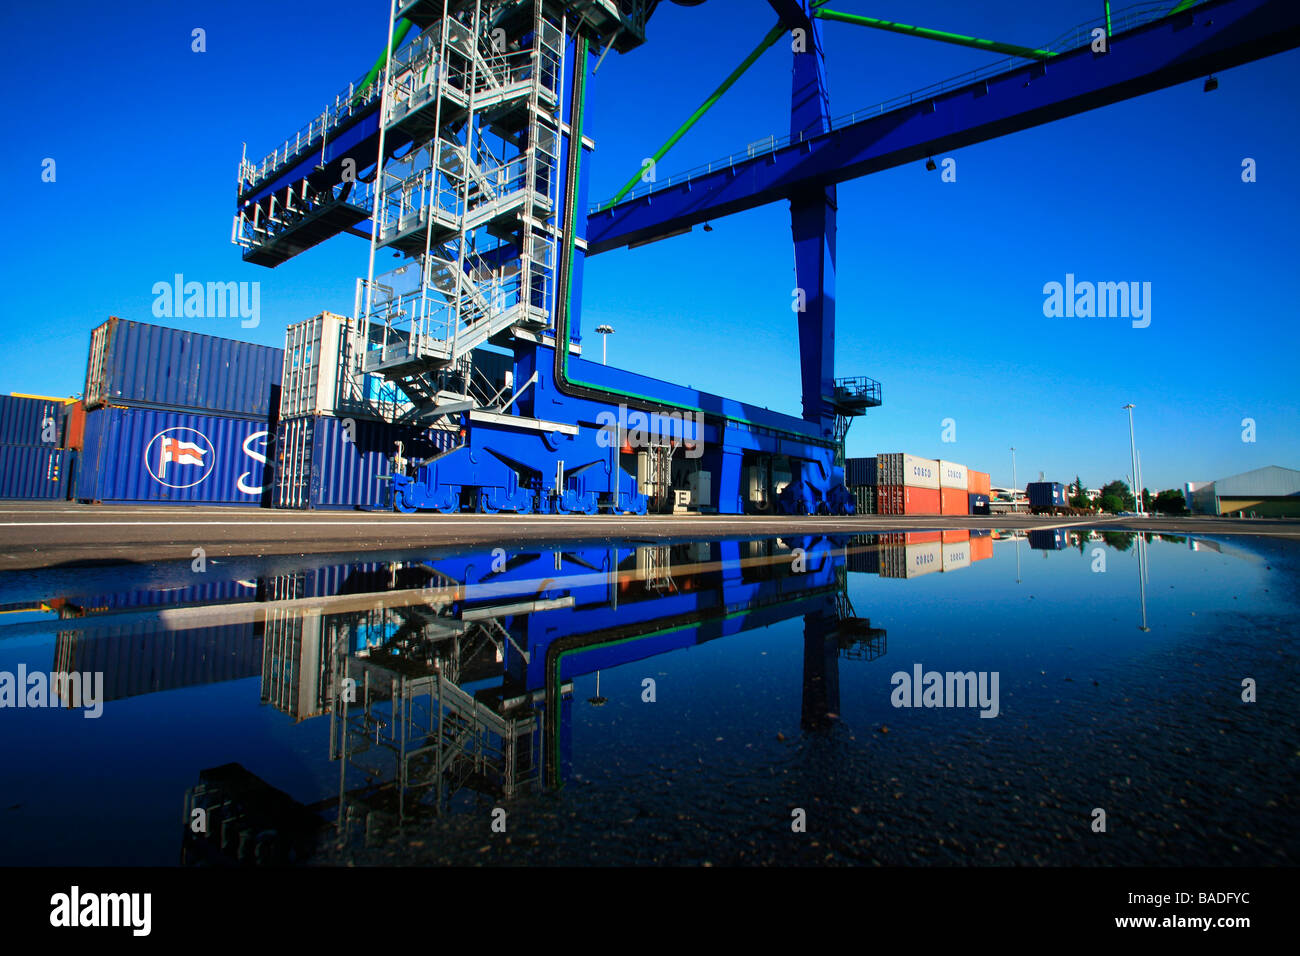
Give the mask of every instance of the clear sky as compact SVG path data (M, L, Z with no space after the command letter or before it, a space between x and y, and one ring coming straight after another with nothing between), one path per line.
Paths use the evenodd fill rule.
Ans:
M1009 485L1014 444L1020 483L1039 477L1097 485L1130 471L1126 402L1133 402L1145 484L1158 489L1274 464L1300 468L1296 373L1300 133L1294 120L1300 92L1300 53L1293 51L1219 74L1219 90L1205 94L1199 81L953 153L956 183L914 164L839 186L837 375L866 374L882 381L885 404L854 424L847 441L850 456L900 450L967 463ZM385 41L386 0L315 3L133 2L110 6L74 1L59 7L59 29L38 5L4 5L1 74L10 96L2 169L11 186L0 321L5 356L0 391L72 394L82 389L90 329L112 314L152 322L153 285L181 272L189 281L261 281L261 325L244 330L237 319L172 320L172 325L280 346L285 325L326 309L350 314L355 277L366 272L367 243L343 235L273 270L245 264L229 240L241 143L257 158L270 151L372 63ZM584 328L610 322L609 363L797 414L800 406L788 208L781 202L712 223L715 229L589 260L583 307ZM606 58L592 84L588 130L597 142L591 198L609 197L766 33L774 18L762 0L711 0L696 8L660 5L643 48ZM990 62L991 54L831 22L824 26L833 115L850 112ZM1027 45L1043 45L1100 12L1101 1L834 0L837 9ZM790 53L778 43L659 165L661 177L788 131ZM1140 330L1119 318L1045 318L1043 286L1069 273L1081 280L1151 282L1151 325ZM191 52L191 30L205 29L207 52ZM1258 182L1242 183L1241 162L1257 161ZM1256 442L1242 442L1242 418L1255 420ZM941 442L943 420L954 419L957 442ZM41 182L44 159L56 160L56 181Z

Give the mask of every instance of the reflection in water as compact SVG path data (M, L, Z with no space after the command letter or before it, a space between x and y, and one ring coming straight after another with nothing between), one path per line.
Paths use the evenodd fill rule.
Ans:
M1141 622L1138 628L1145 633L1150 630L1147 621L1147 549L1149 534L1137 534L1138 572L1140 600Z
M757 725L778 700L798 688L797 721L840 776L840 760L855 760L856 749L843 750L842 708L897 727L879 746L901 744L910 721L941 718L878 710L888 706L887 633L853 607L848 572L878 576L864 600L878 601L906 655L898 667L946 654L1007 669L1026 654L999 656L997 638L968 624L995 586L1009 593L1008 575L946 577L992 557L995 539L1014 539L1018 570L1021 538L1045 557L1076 546L1080 554L1051 562L1060 589L1107 587L1106 614L1128 590L1088 571L1098 542L1119 555L1136 547L1141 630L1148 631L1149 537L1128 532L1054 529L1023 533L936 531L857 536L653 543L629 541L384 556L382 560L300 567L288 559L230 561L201 586L184 568L152 567L32 579L26 594L0 593L0 605L47 608L42 619L4 627L0 636L50 634L54 670L104 673L106 700L148 702L155 719L173 720L194 705L214 742L171 783L167 805L186 790L180 859L184 864L289 863L383 844L396 832L515 801L556 802L590 784L575 774L575 723L583 755L594 746L590 727L619 724L618 746L671 754L682 727L649 725L628 738L628 673L602 724L591 723L621 667L712 642L725 649L724 684L752 681L747 645L722 639L788 622L771 633L802 636L802 649L744 712ZM265 717L257 745L238 735L244 693L201 701L193 692L254 678L265 715L293 736L302 767L289 773L268 759ZM874 782L871 759L845 777L855 787L884 786L887 802L898 799L901 751L884 750L888 777ZM720 683L692 685L689 668L674 677L673 693L699 699L690 720L705 725ZM1019 707L1028 707L1053 662L1045 656L1016 682ZM1028 563L1024 580L1041 611L1052 597L1039 562ZM595 684L589 707L574 711L575 683L584 678ZM130 747L155 747L147 724L129 734ZM1060 626L1059 619L1033 618L1029 630ZM936 745L927 726L918 761ZM618 762L602 765L619 786ZM925 615L926 627L908 626L913 615ZM1004 628L995 603L989 621Z
M571 769L573 684L575 678L792 618L803 617L802 727L811 732L827 730L839 716L839 659L870 663L885 654L887 633L856 613L845 589L849 567L903 578L971 563L969 534L927 534L618 545L518 552L483 550L437 560L364 566L350 576L329 568L266 579L258 585L267 599L260 616L262 701L298 722L320 717L329 720L329 760L338 762L338 796L333 805L302 806L237 765L206 770L187 796L187 820L206 814L206 833L184 832L184 861L279 862L302 858L325 814L332 818L339 844L446 812L457 794L478 793L495 802L562 786ZM603 704L598 682L593 705Z

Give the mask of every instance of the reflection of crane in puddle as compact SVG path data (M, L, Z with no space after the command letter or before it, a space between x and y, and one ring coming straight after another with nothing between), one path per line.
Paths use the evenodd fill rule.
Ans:
M335 795L303 806L238 765L204 771L188 808L208 810L215 822L205 835L186 831L186 859L280 861L302 857L302 828L320 830L331 818L345 842L358 832L424 819L487 800L489 807L527 790L559 788L571 774L575 681L709 641L802 617L801 726L809 733L823 732L839 718L841 659L865 667L886 653L886 632L858 614L847 592L849 569L912 576L898 561L929 556L936 543L857 536L556 547L517 552L505 560L489 552L295 572L261 581L258 601L226 609L262 637L262 700L300 722L328 715L328 756L339 763ZM954 542L942 560L950 567L966 567L967 542ZM599 683L592 703L605 703Z
M264 698L298 716L331 714L331 757L340 761L339 822L384 819L403 821L425 813L442 813L458 791L505 799L528 787L559 787L570 761L573 681L580 676L802 615L805 641L802 722L807 730L825 727L839 710L838 660L872 661L885 652L885 632L856 614L847 596L844 560L853 548L818 539L660 544L518 554L504 567L484 573L482 556L437 563L426 588L378 596L370 607L337 615L298 615L268 628L268 658L296 652L300 665L264 668ZM277 632L297 629L310 620L318 651L312 653L301 639L289 647ZM292 681L301 687L295 697L274 685ZM605 703L598 688L592 703Z

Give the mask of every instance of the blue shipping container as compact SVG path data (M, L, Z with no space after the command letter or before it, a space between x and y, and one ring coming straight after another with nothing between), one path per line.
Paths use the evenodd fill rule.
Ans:
M268 503L272 482L271 434L267 422L192 413L141 408L108 407L86 414L85 439L76 482L76 498L88 501L258 505Z
M391 472L389 459L395 454L395 443L402 440L405 458L417 460L453 446L458 439L453 432L437 429L424 430L369 420L316 416L280 421L278 428L274 507L296 509L335 508L375 508L386 503L387 480Z
M982 494L969 494L969 513L972 515L986 515L990 514L990 496Z
M0 444L60 447L64 446L64 400L48 399L0 394Z
M877 476L877 461L874 457L850 458L845 460L845 485L851 488L878 485Z
M157 623L135 623L94 630L82 635L70 620L68 630L60 632L55 651L55 666L62 670L104 674L104 699L110 701L163 691L260 676L262 668L262 641L252 622L175 631L159 631Z
M28 445L0 445L0 499L66 499L70 472L75 463L75 453L66 449Z
M1064 486L1060 483L1054 482L1032 482L1027 485L1026 489L1029 505L1036 508L1065 506L1066 502Z
M225 415L266 419L278 413L284 350L230 339L112 318L92 331L84 400L87 409L113 404L172 409L193 409Z
M257 595L257 581L218 580L187 587L144 590L130 590L112 593L65 595L66 605L85 614L96 614L111 610L138 610L160 607L224 604L240 604L254 600Z

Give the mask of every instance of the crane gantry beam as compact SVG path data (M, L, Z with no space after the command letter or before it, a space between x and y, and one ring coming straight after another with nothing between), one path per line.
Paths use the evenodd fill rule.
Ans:
M1086 46L1036 62L843 125L754 156L742 156L687 180L671 180L647 193L588 214L588 255L681 233L694 225L791 197L814 187L839 183L1139 96L1300 46L1300 5L1290 0L1213 0L1110 37L1108 52L1100 53Z

